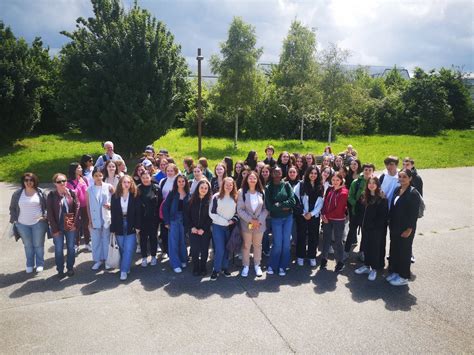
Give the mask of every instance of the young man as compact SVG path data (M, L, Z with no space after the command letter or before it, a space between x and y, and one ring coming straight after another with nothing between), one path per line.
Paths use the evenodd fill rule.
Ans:
M114 146L113 142L109 141L106 141L103 146L106 154L100 155L95 164L95 167L97 167L102 170L104 168L105 164L108 160L116 161L119 160L123 160L122 157L114 152ZM127 170L126 165L125 167L125 173Z
M423 181L421 177L419 175L416 168L415 167L415 162L412 158L408 157L405 157L403 161L403 168L406 169L411 170L413 175L412 174L412 178L411 185L417 189L421 196L423 196Z
M274 152L274 148L272 145L268 145L265 150L266 157L264 161L265 164L268 165L273 168L275 166L276 162L277 161L273 158Z

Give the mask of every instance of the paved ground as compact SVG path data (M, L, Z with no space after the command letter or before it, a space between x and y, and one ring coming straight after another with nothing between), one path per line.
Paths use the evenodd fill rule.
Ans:
M105 352L246 353L474 353L473 335L473 168L420 171L425 183L426 216L420 221L414 248L417 261L412 270L415 279L408 287L396 288L389 285L380 277L373 283L353 273L355 261L339 276L331 271L334 265L331 261L328 271L311 270L308 266L297 270L293 265L288 277L270 276L257 280L250 277L247 281L240 278L236 267L231 278L211 282L194 278L188 271L180 275L174 275L165 262L154 268L134 267L127 283L120 283L116 272L92 272L91 253L81 253L78 258L76 276L59 281L55 277L52 241L47 241L46 270L40 275L26 275L24 271L24 255L22 245L4 235L7 228L8 203L14 186L0 183L0 315L0 353L76 353Z

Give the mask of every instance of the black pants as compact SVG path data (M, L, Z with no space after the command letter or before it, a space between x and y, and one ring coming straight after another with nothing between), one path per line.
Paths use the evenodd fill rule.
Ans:
M365 265L369 266L373 269L378 270L382 270L384 265L380 257L382 240L386 239L385 238L386 232L386 228L382 228L384 229L368 230L362 229L362 240L364 241Z
M169 231L165 226L163 222L160 225L160 233L161 245L162 253L168 254L168 235Z
M414 237L414 230L408 238L402 238L401 235L402 231L390 231L390 252L389 267L389 271L394 273L398 273L402 278L409 279L411 275L410 269L411 265L412 246Z
M358 243L357 242L357 232L358 224L356 215L352 213L352 211L350 207L349 210L349 229L346 240L345 245L345 253L350 252L352 244ZM361 244L361 246L358 251L364 251Z
M318 216L317 218L313 217L309 220L307 220L301 216L296 217L297 230L296 253L297 258L304 258L315 259L319 238L320 219Z
M148 255L147 251L148 247L148 241L150 245L150 255L156 258L158 241L157 238L157 233L158 227L157 223L153 221L148 221L143 221L142 229L140 233L140 245L142 258L146 258Z
M211 233L206 231L203 235L199 235L190 233L190 237L191 253L193 265L193 271L206 271L206 265L208 257L209 251L209 246L211 238Z

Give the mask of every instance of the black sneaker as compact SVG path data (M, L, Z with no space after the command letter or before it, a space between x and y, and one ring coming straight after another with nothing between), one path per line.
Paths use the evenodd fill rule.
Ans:
M71 269L67 271L67 276L69 277L74 276L75 272L74 273L74 269Z
M321 259L320 269L326 269L327 263L327 259L323 258L324 259Z
M213 271L211 275L210 279L213 281L217 280L218 276L218 273L215 271Z
M337 272L341 272L345 267L344 263L342 262L338 262L336 266L334 271Z
M222 273L223 273L225 277L231 277L231 273L226 269L224 269Z
M66 277L66 274L62 271L57 273L57 277L60 279L62 279Z

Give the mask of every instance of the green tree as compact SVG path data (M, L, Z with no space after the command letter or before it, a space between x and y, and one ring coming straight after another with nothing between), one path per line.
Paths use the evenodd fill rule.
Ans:
M71 40L62 50L62 82L60 95L64 114L72 119L84 132L97 138L115 140L119 149L128 152L137 152L147 143L165 133L182 110L185 105L189 91L189 84L187 80L188 70L185 60L182 56L180 46L175 43L173 35L168 31L164 23L158 21L147 11L139 7L136 2L128 12L124 11L119 0L92 0L94 16L88 19L77 18L77 29L73 32L61 32Z

